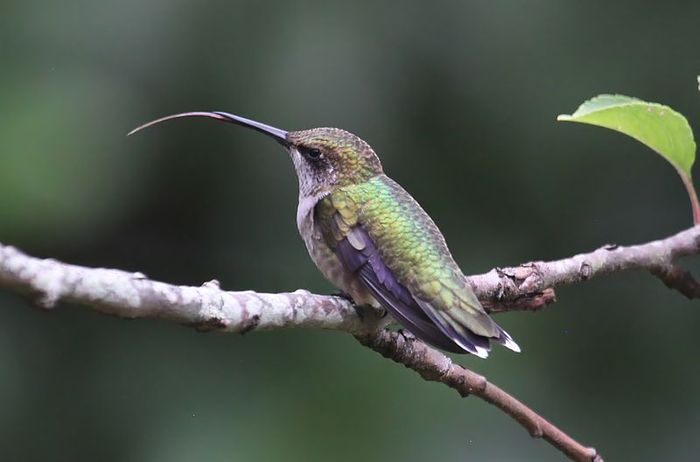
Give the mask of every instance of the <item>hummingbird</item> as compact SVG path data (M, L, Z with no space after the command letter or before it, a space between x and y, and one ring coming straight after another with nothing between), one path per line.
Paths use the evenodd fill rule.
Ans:
M416 337L440 349L455 353L470 353L482 358L488 357L491 339L518 353L521 349L513 340L485 311L449 250L443 235L430 217L409 193L384 173L380 160L369 144L350 132L336 128L318 128L296 131L287 131L230 113L215 111L201 111L170 115L147 123L131 131L129 135L161 122L186 117L205 117L249 128L272 138L288 151L297 174L299 186L299 199L296 218L298 230L314 263L325 277L359 306L370 306L388 311L395 320Z

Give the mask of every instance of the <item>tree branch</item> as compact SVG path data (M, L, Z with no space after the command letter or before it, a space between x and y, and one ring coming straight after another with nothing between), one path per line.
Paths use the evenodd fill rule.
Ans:
M468 277L477 295L481 300L492 304L492 311L508 311L511 305L523 300L529 301L530 309L537 309L535 297L558 285L566 285L585 281L602 275L629 270L646 270L662 280L668 287L679 291L688 298L700 298L699 283L688 273L674 265L674 260L680 257L700 253L700 226L695 226L667 238L633 246L606 245L594 251L559 260L545 262L541 261L525 263L515 267L495 268L487 273ZM543 297L543 303L551 302L555 298L552 292L551 298Z
M210 281L199 287L172 285L147 279L143 274L111 269L91 268L67 264L51 259L40 259L26 255L13 247L0 244L0 286L32 296L35 303L44 308L53 308L60 300L90 307L99 312L129 319L150 318L169 320L204 331L214 330L237 333L295 327L303 327L339 330L355 333L375 331L381 326L379 318L369 311L360 318L350 302L340 297L317 295L301 289L290 293L268 294L250 291L234 292L222 291L217 281Z
M94 269L31 257L12 247L0 244L0 287L32 296L38 305L52 309L60 300L90 307L100 312L124 318L155 318L173 321L198 329L240 333L294 327L306 327L339 330L354 334L360 342L383 355L416 371L425 379L443 383L464 395L473 394L495 405L515 419L535 437L542 437L574 460L603 461L594 449L581 445L523 404L479 375L451 362L449 358L408 335L380 330L387 321L368 310L360 316L351 303L339 297L317 295L301 290L290 293L223 292L215 280L198 287L176 286L147 279L143 274L110 269ZM700 297L700 285L690 274L675 265L675 258L700 252L700 225L667 238L636 246L607 245L592 252L556 261L527 263L516 267L494 269L487 273L467 278L489 311L533 310L555 301L554 286L584 281L603 274L634 269L646 270L691 299Z

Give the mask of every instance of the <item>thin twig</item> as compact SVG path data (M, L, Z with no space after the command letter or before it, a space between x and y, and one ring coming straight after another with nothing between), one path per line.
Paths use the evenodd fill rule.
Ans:
M700 225L700 203L692 180L686 173L679 170L678 172L687 191L691 205L693 220L694 225Z
M532 437L544 439L568 456L572 460L584 462L603 462L602 458L594 448L582 445L524 404L480 375L453 362L447 356L425 344L409 334L385 330L378 333L356 336L359 342L384 356L417 372L426 380L440 382L455 390L463 397L474 395L496 406L514 419L528 431Z

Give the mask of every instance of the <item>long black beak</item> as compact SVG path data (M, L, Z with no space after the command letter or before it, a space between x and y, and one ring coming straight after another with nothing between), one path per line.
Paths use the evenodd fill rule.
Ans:
M197 112L189 112L171 115L160 118L146 123L130 131L127 136L131 135L146 128L168 120L189 117L207 117L238 125L252 129L271 137L284 146L288 146L287 136L288 132L259 122L235 115L224 112L216 111L199 111Z

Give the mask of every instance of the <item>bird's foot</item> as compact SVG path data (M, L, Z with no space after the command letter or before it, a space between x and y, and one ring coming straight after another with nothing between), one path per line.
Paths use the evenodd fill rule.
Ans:
M358 316L362 320L364 320L368 308L372 308L365 305L360 305L347 293L343 291L339 291L332 294L332 296L344 299L350 303Z
M408 341L414 341L418 338L415 335L405 329L400 329L396 332Z
M364 321L369 318L372 319L382 320L387 316L388 312L382 308L378 308L368 304L360 305L353 303L353 306L359 318Z
M368 311L367 312L368 307L365 305L358 305L354 303L353 302L353 307L357 315L360 319L361 321L365 321Z
M341 298L348 301L354 306L356 305L355 301L354 300L350 295L343 291L339 291L331 294L331 296Z
M368 318L381 320L387 317L388 311L383 308L374 306L367 304L358 304L350 295L343 291L339 291L331 295L349 301L359 318L363 321L367 320Z

